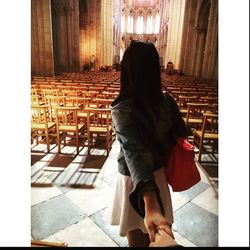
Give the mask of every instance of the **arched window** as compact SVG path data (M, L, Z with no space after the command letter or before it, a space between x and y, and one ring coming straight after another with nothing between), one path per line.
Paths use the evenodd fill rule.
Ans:
M160 27L160 17L158 13L156 16L155 23L154 32L155 34L159 33Z
M127 32L129 33L133 33L133 17L132 16L128 16L128 27Z
M138 16L137 19L137 32L135 33L139 34L143 34L143 17L142 16Z
M126 16L122 15L121 20L121 32L124 33L125 31L125 17Z
M151 34L152 33L153 21L153 17L152 16L148 16L147 21L146 34Z

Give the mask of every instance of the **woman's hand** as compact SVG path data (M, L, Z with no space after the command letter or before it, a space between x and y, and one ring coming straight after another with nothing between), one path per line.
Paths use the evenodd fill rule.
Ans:
M143 195L143 197L145 205L145 214L144 223L147 230L149 234L150 241L153 242L155 241L155 236L159 229L164 227L165 232L169 234L173 239L174 237L171 227L172 225L162 214L158 202L155 191L146 191Z
M149 246L150 247L167 247L177 245L177 242L167 233L168 229L166 228L161 227L163 228L159 229L158 230L155 236L155 242L151 242ZM167 229L167 231L165 230Z

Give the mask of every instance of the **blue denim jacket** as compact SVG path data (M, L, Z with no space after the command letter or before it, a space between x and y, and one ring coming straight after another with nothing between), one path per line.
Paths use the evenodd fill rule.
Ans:
M111 108L112 120L112 124L113 128L116 133L117 138L120 143L120 152L118 158L118 172L124 175L131 176L134 188L129 197L131 204L140 216L145 217L144 204L141 194L146 190L155 190L157 194L159 203L162 209L163 215L164 213L159 194L159 190L155 183L153 172L163 166L166 160L167 153L163 153L160 149L161 148L167 147L168 136L172 125L170 107L167 99L164 95L164 99L160 108L160 116L158 117L149 112L151 115L153 123L155 129L147 132L147 125L148 123L146 117L135 109L131 99L126 99L119 102L115 100ZM153 138L153 137L162 145L158 148Z

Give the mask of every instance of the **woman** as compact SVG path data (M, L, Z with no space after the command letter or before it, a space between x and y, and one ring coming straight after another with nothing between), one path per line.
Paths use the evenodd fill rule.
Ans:
M170 145L175 143L176 133L185 135L185 130L179 132L176 131L177 125L185 127L176 103L169 95L164 95L161 88L161 72L158 54L154 44L132 41L130 45L125 52L121 64L121 82L120 95L113 101L111 110L113 127L116 133L121 148L118 158L118 173L113 202L109 215L111 225L120 225L120 236L127 236L130 247L145 247L149 246L150 242L154 242L158 227L164 226L166 232L174 239L171 227L173 222L173 214L170 194L167 181L165 177L163 165L166 161ZM171 115L171 110L175 110L176 115Z

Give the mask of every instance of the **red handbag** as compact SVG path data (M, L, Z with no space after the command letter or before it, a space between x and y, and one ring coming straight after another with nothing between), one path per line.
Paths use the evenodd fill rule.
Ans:
M185 138L178 137L175 146L174 145L170 152L169 158L165 167L165 171L168 182L171 187L173 191L183 191L188 189L198 183L201 179L199 171L194 160L195 154L193 149L193 145L188 142Z

